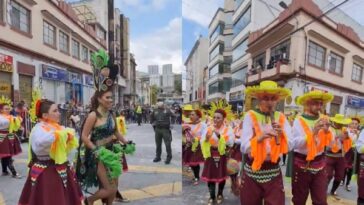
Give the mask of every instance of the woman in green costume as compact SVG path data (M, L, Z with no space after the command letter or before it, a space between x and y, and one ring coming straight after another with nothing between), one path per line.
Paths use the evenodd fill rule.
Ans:
M102 50L92 55L92 62L94 74L94 82L96 89L94 96L91 99L91 110L84 123L81 136L83 142L85 146L85 153L84 160L80 169L81 183L84 189L91 187L99 187L99 190L93 195L85 199L84 203L87 205L93 205L96 200L103 199L107 205L111 205L115 197L118 186L118 178L121 174L122 169L122 165L120 161L122 155L131 145L120 133L117 128L115 117L112 111L113 101L112 91L118 68L113 65L109 66L109 58L105 51ZM127 145L125 151L119 143L114 143L115 139Z

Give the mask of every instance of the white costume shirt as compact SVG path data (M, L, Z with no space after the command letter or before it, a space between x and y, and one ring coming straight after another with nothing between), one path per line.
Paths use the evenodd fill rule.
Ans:
M228 136L228 140L226 142L227 146L228 146L232 147L234 143L235 136L233 131L231 127L229 126L226 128L228 129L226 135ZM205 130L204 128L204 131L201 137L201 141L199 142L203 143L205 141L207 133L208 133L208 128L207 126ZM220 135L220 137L222 137L221 135L223 135L226 125L224 125L218 130L217 131ZM215 132L214 131L212 135L212 139L214 139L217 143L219 140L217 136L216 136Z
M254 132L253 123L250 112L249 113L245 115L243 122L243 130L242 135L240 139L241 145L241 149L242 153L248 153L250 157L251 146L250 141L252 139ZM289 150L291 150L293 146L291 127L287 119L285 119L284 130L287 137L287 141ZM267 155L268 155L266 160L270 160L270 154L271 148L269 143L267 143L266 146ZM264 132L264 128L263 125L267 125L260 122L258 122L261 130ZM253 113L256 114L256 112ZM268 142L270 141L265 141Z

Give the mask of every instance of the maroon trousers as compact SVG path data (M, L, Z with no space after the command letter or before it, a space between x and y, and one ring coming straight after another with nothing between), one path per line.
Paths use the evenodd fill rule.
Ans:
M264 199L264 205L285 205L285 197L283 181L282 177L282 173L281 173L270 181L265 183L260 183L256 181L252 178L248 176L244 169L244 171L242 175L241 182L240 199L241 205L259 205L263 204ZM272 164L267 162L263 164L261 171L266 167L271 167Z
M305 205L309 194L310 193L313 205L328 205L327 202L327 174L325 168L325 160L324 155L319 156L312 160L309 167L314 168L318 168L323 167L320 171L316 172L312 172L307 169L302 168L302 161L306 163L305 156L300 154L295 153L294 159L292 181L292 192L293 196L292 201L294 205Z
M329 183L334 176L334 178L335 181L341 181L344 179L345 175L345 165L346 165L344 157L333 157L327 156L326 159L326 168L328 183Z
M364 201L364 167L360 166L360 163L364 163L364 155L362 154L361 153L358 157L359 162L357 162L358 176L357 182L358 184L358 197Z

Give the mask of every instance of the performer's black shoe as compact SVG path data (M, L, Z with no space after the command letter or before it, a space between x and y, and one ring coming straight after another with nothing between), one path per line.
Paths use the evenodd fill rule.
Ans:
M154 163L159 162L161 161L161 158L154 158L153 162L156 162Z

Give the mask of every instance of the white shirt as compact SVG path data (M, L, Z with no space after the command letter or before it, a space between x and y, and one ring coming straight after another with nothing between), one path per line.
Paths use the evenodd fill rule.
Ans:
M226 135L228 136L228 140L226 142L227 146L233 147L234 143L235 136L232 129L229 125L227 128L228 129ZM201 141L199 142L203 143L205 141L207 133L208 133L208 127L205 128L201 137ZM221 135L223 135L225 130L226 125L223 125L219 130L215 130ZM219 138L217 137L215 132L214 131L211 138L215 140L217 143L219 140Z
M253 122L251 118L251 114L250 113L245 115L243 122L243 130L242 135L240 139L241 145L241 149L242 153L248 153L250 157L250 153L251 147L250 142L252 138L254 133ZM284 130L287 137L289 150L293 148L293 143L291 135L291 127L287 119L285 119ZM270 155L270 149L271 151L270 145L268 142L266 145L267 155ZM258 122L261 129L264 133L265 127L267 125L264 125L260 122ZM269 157L266 158L269 159Z
M363 128L359 135L358 140L356 142L356 148L358 152L362 154L362 150L364 149L364 130Z
M0 130L7 130L9 128L10 124L10 122L7 118L0 114Z

